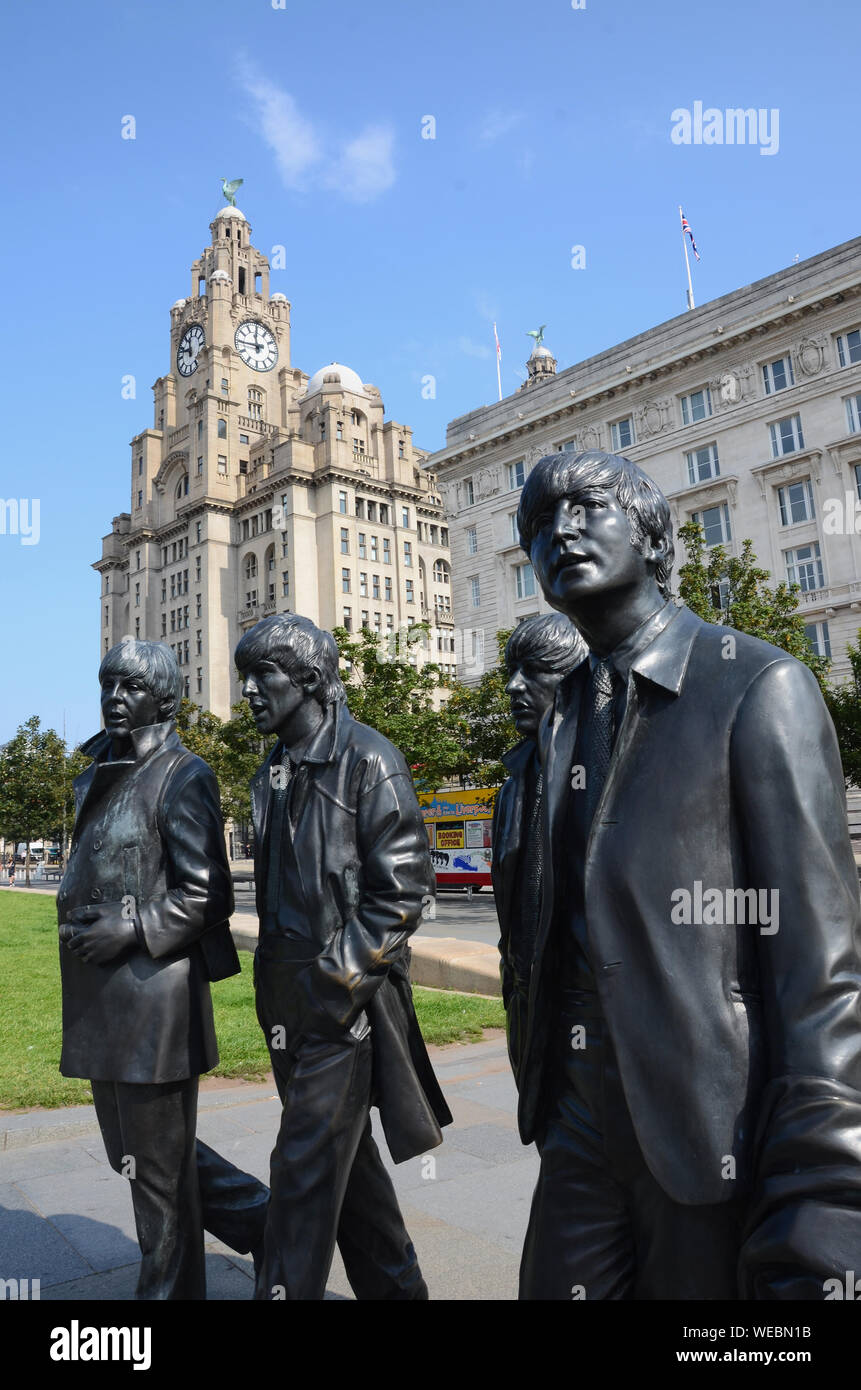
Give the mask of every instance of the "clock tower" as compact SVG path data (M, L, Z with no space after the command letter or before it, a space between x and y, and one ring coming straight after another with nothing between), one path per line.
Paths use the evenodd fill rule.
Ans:
M227 719L241 692L231 655L243 632L262 617L278 611L300 611L323 627L368 625L382 634L423 618L445 624L444 638L434 636L432 658L453 669L448 535L435 481L420 468L428 453L413 446L410 429L385 420L379 390L335 362L311 376L291 366L290 305L283 293L270 293L268 260L251 244L249 223L237 207L225 206L210 225L211 242L191 268L190 294L170 309L169 366L154 385L154 424L131 441L131 510L114 518L99 561L101 655L125 635L165 641L177 655L187 698Z

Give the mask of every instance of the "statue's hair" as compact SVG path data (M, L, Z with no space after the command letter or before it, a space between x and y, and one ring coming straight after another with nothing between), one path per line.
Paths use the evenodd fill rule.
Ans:
M508 640L505 651L505 661L509 674L516 666L526 662L536 668L564 676L583 660L587 654L586 644L574 625L561 613L529 616L517 625Z
M669 506L659 487L636 463L622 456L593 450L578 453L564 450L539 458L524 484L517 514L517 523L521 547L528 555L538 529L539 518L549 505L564 497L576 500L600 489L613 490L629 521L632 544L641 551L646 539L663 546L663 554L654 571L657 584L665 598L671 597L670 580L675 555Z
M284 613L264 618L245 634L236 647L234 662L243 674L256 662L263 659L272 661L294 680L300 683L316 670L322 677L317 699L322 704L346 700L346 692L339 673L339 654L337 645L331 633L320 629L310 620L300 615Z
M99 682L110 676L138 676L156 700L162 701L171 700L171 709L164 714L164 718L173 718L179 705L182 693L182 678L175 655L166 644L125 636L105 654L99 669Z

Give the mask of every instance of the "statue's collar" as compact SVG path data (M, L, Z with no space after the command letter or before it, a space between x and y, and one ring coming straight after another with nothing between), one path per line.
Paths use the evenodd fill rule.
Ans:
M175 720L169 720L132 730L130 736L134 755L116 759L111 758L111 737L104 729L81 746L81 751L100 763L141 761L165 743L175 731Z

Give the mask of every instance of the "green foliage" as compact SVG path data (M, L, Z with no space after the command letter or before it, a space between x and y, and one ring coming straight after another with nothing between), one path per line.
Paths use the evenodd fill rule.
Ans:
M804 629L804 617L796 608L800 587L782 582L771 588L769 571L758 566L751 541L745 539L739 556L728 555L720 545L706 551L703 527L698 523L688 522L678 530L688 555L686 561L679 569L679 596L703 620L728 626L771 643L800 660L812 670L825 694L829 661L815 653ZM721 585L725 590L723 606L720 599Z
M183 699L176 716L177 730L183 743L211 766L218 779L224 816L238 824L247 824L251 816L249 782L275 741L273 737L264 740L257 729L247 702L242 700L232 707L232 719L225 721L211 711L203 709L187 699Z
M378 730L401 751L412 771L418 791L434 791L451 776L458 759L457 739L443 711L438 707L448 689L441 667L432 661L417 666L418 648L429 638L429 624L421 623L384 637L364 627L359 634L350 634L343 626L332 629L343 664L342 675L347 692L350 712L355 719Z
M838 737L845 778L847 786L861 787L861 628L858 632L859 646L846 645L853 679L844 685L829 689L826 693L826 700Z
M501 760L503 754L517 743L519 736L511 719L509 698L505 692L508 674L504 664L504 650L512 629L497 632L498 664L483 674L477 685L469 687L459 682L455 683L445 709L445 718L456 738L458 756L451 773L477 786L497 786L509 775Z
M68 754L62 738L53 730L43 730L38 716L33 716L18 728L16 734L0 751L0 830L15 848L18 843L44 839L62 839L65 812L67 828L71 827L73 815L73 778L89 761L78 753ZM29 862L25 877L29 883Z

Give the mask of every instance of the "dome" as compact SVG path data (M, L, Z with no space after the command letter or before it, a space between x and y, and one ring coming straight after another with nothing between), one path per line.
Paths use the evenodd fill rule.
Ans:
M236 207L228 205L221 209L216 216L216 220L219 218L230 217L237 218L243 221L247 221L245 214Z
M230 281L231 277L229 273L222 269L216 269L210 277L210 281L221 280Z
M287 302L287 298L285 294L281 292L274 292L270 297L270 302L278 301L281 302Z
M185 298L180 298L172 304L172 309L181 309L186 305L187 301Z
M536 345L533 349L530 355L530 358L552 358L553 356L552 352L547 348L542 345Z
M342 388L355 394L366 396L367 392L358 374L350 368L335 362L320 369L310 378L306 390L306 396L310 396L321 390L325 382L331 384L326 380L332 376L338 379Z

